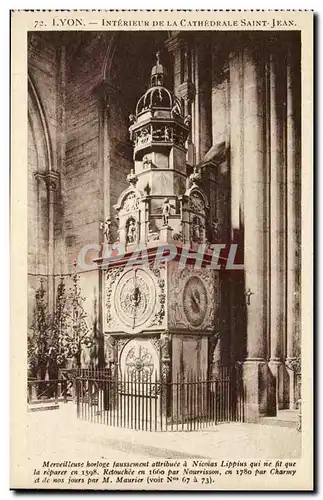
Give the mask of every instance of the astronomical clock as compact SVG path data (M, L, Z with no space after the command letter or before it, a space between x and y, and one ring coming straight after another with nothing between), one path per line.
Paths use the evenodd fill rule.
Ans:
M209 213L208 200L200 185L201 175L197 168L188 177L186 162L186 143L190 127L190 117L185 115L183 102L164 86L165 69L157 56L157 61L151 72L151 83L147 91L139 100L129 128L134 148L134 167L127 177L130 186L121 193L115 206L115 217L117 240L111 241L111 218L107 219L105 235L108 243L118 242L126 250L126 256L106 268L102 267L104 275L104 307L105 357L107 365L114 369L144 377L160 375L169 380L187 376L191 372L207 374L211 341L218 329L219 282L217 271L186 264L181 268L178 260L174 259L157 265L154 259L147 261L145 266L135 267L129 265L132 256L140 248L154 258L169 243L179 251L184 246L196 251L199 245L207 244L207 228Z

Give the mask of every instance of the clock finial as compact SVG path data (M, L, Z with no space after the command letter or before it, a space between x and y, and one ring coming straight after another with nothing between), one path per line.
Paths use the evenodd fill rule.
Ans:
M153 67L151 73L151 86L163 86L164 82L164 78L166 74L166 71L164 67L161 62L161 52L159 48L156 52L156 63Z

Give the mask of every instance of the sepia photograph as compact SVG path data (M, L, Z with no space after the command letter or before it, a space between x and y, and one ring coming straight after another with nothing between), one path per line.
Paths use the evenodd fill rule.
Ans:
M215 489L226 476L228 490L258 479L258 489L272 489L284 479L289 486L299 472L296 461L302 458L304 404L303 376L304 358L302 341L305 336L302 294L304 177L312 170L311 161L303 162L303 99L302 32L295 17L280 19L280 12L258 21L248 19L246 12L228 21L205 12L194 24L194 11L173 13L174 21L158 21L158 11L153 18L127 17L124 12L97 12L85 20L85 12L73 12L70 17L53 10L50 19L34 14L26 35L26 115L19 118L26 121L28 155L21 176L26 175L26 327L19 332L25 356L24 385L26 461L30 460L29 487L59 489Z

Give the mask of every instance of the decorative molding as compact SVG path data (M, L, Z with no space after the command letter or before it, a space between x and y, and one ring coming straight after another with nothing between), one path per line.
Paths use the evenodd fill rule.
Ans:
M106 311L105 312L106 323L111 329L115 323L116 326L116 319L114 315L112 315L112 302L111 304L112 296L113 286L117 278L122 272L124 268L112 268L114 269L109 269L105 271L106 275L106 291L105 295L106 295L105 307Z
M215 350L217 345L220 340L220 332L217 332L215 333L209 337L208 344L208 367L211 371L212 370L214 363L214 356Z
M193 101L195 96L196 90L195 86L191 81L188 81L184 82L178 87L177 91L178 95L189 102L189 103Z
M35 172L34 177L39 181L43 181L49 191L57 191L60 180L60 175L58 172L54 171L48 171L44 173L42 172Z
M166 330L160 334L160 351L161 373L161 377L164 382L168 382L170 374L171 354L171 338L169 330Z
M301 372L301 358L299 355L298 357L288 358L286 359L285 364L287 368L293 371L298 374L302 373Z
M103 82L109 82L111 79L111 73L114 60L114 56L118 45L119 37L120 34L116 31L117 32L113 32L107 48L103 63L102 70L102 76Z
M157 310L150 323L149 326L153 326L157 325L159 326L163 324L165 316L165 304L166 300L165 287L165 279L161 275L160 269L155 267L151 263L150 268L152 272L155 276L157 280L157 297L158 305Z

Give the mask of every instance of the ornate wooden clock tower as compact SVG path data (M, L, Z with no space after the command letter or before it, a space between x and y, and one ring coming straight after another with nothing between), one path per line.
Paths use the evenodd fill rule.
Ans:
M100 264L104 273L104 310L105 360L113 371L117 369L127 376L160 377L164 380L175 380L193 372L207 376L214 349L214 341L216 337L219 297L218 272L187 260L189 249L195 251L207 244L208 201L200 185L200 173L196 170L188 177L185 146L190 128L190 116L184 116L182 101L164 86L166 73L157 53L157 61L151 72L150 87L138 101L134 115L130 116L130 134L134 147L134 168L128 176L129 187L121 193L115 208L119 225L118 241L126 250L127 256L106 266L104 260ZM177 259L171 257L162 262L165 246L177 252ZM139 253L145 265L138 266Z

